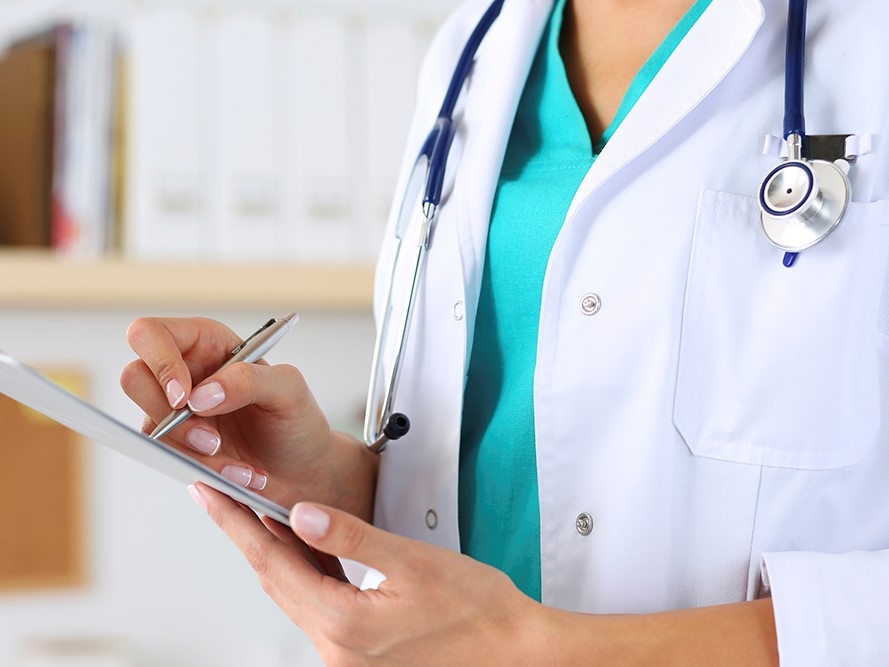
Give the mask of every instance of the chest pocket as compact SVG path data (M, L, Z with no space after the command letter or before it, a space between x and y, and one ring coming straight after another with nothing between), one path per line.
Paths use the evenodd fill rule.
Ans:
M791 270L782 265L783 252L770 245L759 228L759 207L753 198L709 191L702 193L698 211L683 314L679 364L673 421L694 455L741 463L811 470L837 468L857 463L875 442L880 424L879 342L887 257L889 253L889 202L852 203L839 227L824 241L802 253Z

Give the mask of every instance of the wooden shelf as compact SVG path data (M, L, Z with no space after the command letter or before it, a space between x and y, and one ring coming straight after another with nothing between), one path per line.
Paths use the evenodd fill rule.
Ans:
M373 268L369 266L303 266L267 263L260 264L135 262L123 259L109 258L96 261L83 261L59 257L49 252L2 250L0 254L0 306L120 307L125 306L212 306L216 307L279 306L306 309L371 311Z

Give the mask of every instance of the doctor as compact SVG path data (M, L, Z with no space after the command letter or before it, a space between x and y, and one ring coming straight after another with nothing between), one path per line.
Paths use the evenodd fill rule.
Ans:
M849 135L805 148L847 171L852 194L838 227L798 255L766 238L758 199L763 180L793 149L782 135L788 7L786 0L507 0L480 45L454 108L455 129L445 180L408 330L393 407L410 417L410 431L379 454L328 426L296 368L238 364L206 378L238 337L220 324L199 319L139 319L127 333L139 359L125 370L121 384L148 414L147 428L187 400L199 415L172 434L213 464L292 509L292 530L262 522L232 501L201 485L191 493L247 556L269 595L308 633L330 665L882 665L889 664L889 158L889 6L881 0L819 0L809 8L805 77L806 130L812 135ZM442 29L425 63L401 184L404 189L464 46L491 0L468 0ZM321 551L366 563L388 577L377 589L363 591L321 573L296 536ZM380 263L377 315L380 322L394 243L386 242ZM395 303L406 293L411 258L396 262ZM393 345L385 340L382 366L391 368Z

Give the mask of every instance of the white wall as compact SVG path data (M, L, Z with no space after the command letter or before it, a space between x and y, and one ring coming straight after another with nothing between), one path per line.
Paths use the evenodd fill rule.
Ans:
M264 594L240 553L191 501L184 487L100 445L87 445L89 581L83 588L0 595L0 666L20 667L22 644L33 638L101 636L122 639L132 650L138 667L245 667L321 666L321 661L307 639ZM138 426L141 414L118 387L119 372L133 357L123 336L127 326L137 315L152 314L144 310L0 310L0 348L32 366L84 368L89 374L89 400L114 416ZM271 362L295 364L303 371L323 408L335 423L354 425L355 413L361 411L373 340L372 321L368 315L302 313L301 322L269 356ZM244 336L275 312L198 312L223 320ZM39 485L39 470L1 473L30 476ZM0 483L0 502L15 502L5 496Z

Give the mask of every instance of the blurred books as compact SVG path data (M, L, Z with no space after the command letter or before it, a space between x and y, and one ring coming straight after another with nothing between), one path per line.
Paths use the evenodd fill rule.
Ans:
M116 218L113 204L116 196L114 131L118 49L113 30L105 24L63 23L11 45L0 57L0 244L15 246L52 247L64 254L95 257L109 250Z
M95 259L111 252L135 260L224 261L371 264L380 244L414 105L420 61L447 7L423 3L303 6L256 2L110 2L106 21L99 12L59 21L40 33L24 35L0 54L0 246L48 247L63 255Z

